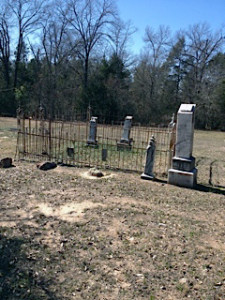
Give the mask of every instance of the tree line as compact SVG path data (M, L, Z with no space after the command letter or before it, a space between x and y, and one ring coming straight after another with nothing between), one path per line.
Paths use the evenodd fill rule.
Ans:
M28 114L39 106L44 107L47 114L54 118L58 115L72 115L76 112L84 112L91 107L92 113L106 122L121 120L126 114L133 115L135 120L144 124L154 123L158 124L167 122L173 113L177 111L181 103L197 103L196 124L197 128L220 129L225 129L225 68L224 37L221 30L213 32L208 24L198 23L171 35L169 27L161 26L157 29L146 26L144 37L144 46L139 55L134 56L129 48L130 42L135 29L130 22L124 22L120 17L114 0L58 0L54 1L46 0L3 0L0 15L0 114L6 116L15 116L17 107L21 107Z

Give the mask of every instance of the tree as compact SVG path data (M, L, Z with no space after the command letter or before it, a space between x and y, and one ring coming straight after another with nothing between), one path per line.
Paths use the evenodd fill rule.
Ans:
M79 58L82 62L83 66L83 82L84 102L87 100L85 94L88 86L89 68L89 64L91 55L95 47L99 45L107 35L107 30L108 26L112 25L114 19L116 15L116 10L111 0L70 0L68 2L67 11L63 10L62 13L67 19L70 24L71 28L71 33L73 33L75 38L74 43ZM87 107L87 102L83 104Z
M100 64L98 64L94 74L95 75L90 77L90 81L88 91L88 95L92 100L92 105L93 113L102 119L107 122L123 118L127 113L132 114L132 108L129 102L129 96L130 74L129 70L125 66L121 58L114 53L109 59L103 58Z
M3 68L4 77L5 81L5 87L8 89L10 85L10 44L9 25L9 19L6 13L4 11L2 15L0 15L0 61Z
M30 34L34 33L37 29L40 22L41 17L41 13L43 13L43 7L46 0L8 0L8 5L11 11L15 18L16 24L16 28L18 29L17 38L17 44L15 54L15 62L14 81L14 85L13 83L14 88L17 88L18 82L18 77L19 69L23 51L26 43L26 37Z
M166 58L168 54L168 50L170 49L170 32L168 27L160 26L156 32L151 27L146 27L146 30L144 40L146 44L145 52L141 55L139 63L135 69L134 74L134 81L132 85L132 91L133 101L139 116L145 123L154 122L160 122L160 118L162 105L160 103L160 99L166 78L165 65Z

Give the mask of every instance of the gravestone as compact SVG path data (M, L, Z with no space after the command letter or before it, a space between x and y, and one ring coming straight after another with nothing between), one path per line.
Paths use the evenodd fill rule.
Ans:
M152 138L150 140L149 144L147 148L146 162L145 166L144 173L142 173L141 178L144 179L151 180L149 179L154 179L153 169L154 165L155 151L156 148L155 143L155 139L153 135Z
M194 130L194 124L195 104L181 104L178 112L177 119L176 143L175 148L175 155L172 160L172 168L168 172L168 183L175 185L192 188L197 184L197 170L195 167L195 159L192 155L193 146Z
M131 143L132 143L132 139L130 139L130 134L132 123L132 116L126 116L123 128L122 136L120 142L117 143L117 150L121 150L126 149L130 150L132 146Z
M89 134L88 138L87 143L88 146L92 146L97 147L97 145L98 147L96 138L97 132L97 117L91 117L89 129Z
M107 157L108 153L107 149L102 149L102 161L107 161Z
M70 157L74 157L74 148L70 147L67 147L67 155Z

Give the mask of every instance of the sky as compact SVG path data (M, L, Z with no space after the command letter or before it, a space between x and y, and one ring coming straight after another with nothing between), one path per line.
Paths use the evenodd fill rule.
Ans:
M117 0L117 4L121 19L125 22L130 20L135 28L137 28L137 32L133 36L132 49L135 54L138 54L144 45L143 38L146 26L150 26L156 30L161 25L169 26L171 30L172 34L181 29L188 29L189 26L198 23L207 22L215 32L223 26L225 29L225 0Z

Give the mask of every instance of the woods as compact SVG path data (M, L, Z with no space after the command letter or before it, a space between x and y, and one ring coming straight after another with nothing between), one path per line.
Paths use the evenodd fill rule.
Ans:
M129 43L135 30L132 25L121 20L114 0L83 0L55 1L4 0L0 14L0 114L4 116L15 116L16 110L19 106L27 113L35 111L40 104L45 108L46 113L53 118L59 115L69 116L76 112L86 112L87 108L91 107L92 113L106 122L121 120L128 114L132 114L135 121L145 124L153 123L158 124L168 122L173 112L177 110L181 103L197 103L196 127L207 129L225 129L225 69L224 36L222 31L215 32L206 24L195 24L172 35L168 26L161 26L157 29L151 28L151 19L147 25L144 37L145 45L137 57L132 54Z

